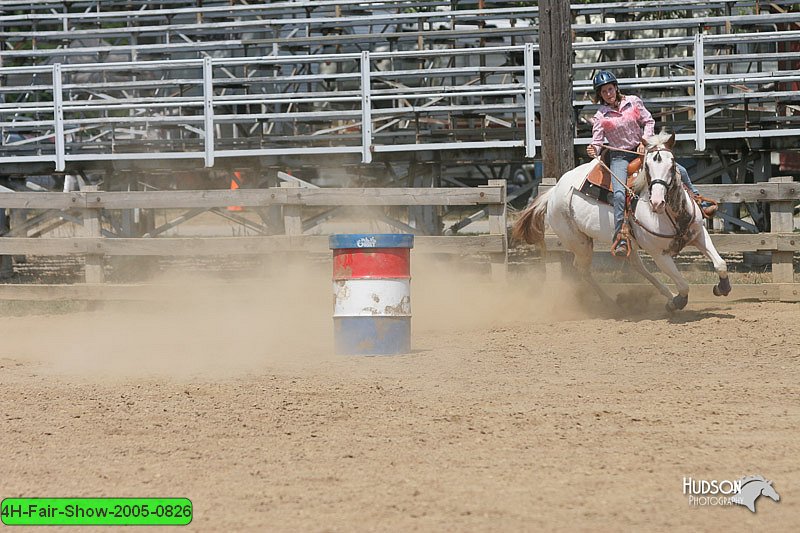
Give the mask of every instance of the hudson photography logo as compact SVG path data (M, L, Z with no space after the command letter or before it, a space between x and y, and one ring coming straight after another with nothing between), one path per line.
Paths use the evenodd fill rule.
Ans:
M780 500L780 496L772 486L772 482L759 475L753 475L734 480L716 480L696 479L689 477L683 477L683 494L688 497L689 506L731 506L738 505L743 506L755 513L756 509L756 500L763 495L777 502Z

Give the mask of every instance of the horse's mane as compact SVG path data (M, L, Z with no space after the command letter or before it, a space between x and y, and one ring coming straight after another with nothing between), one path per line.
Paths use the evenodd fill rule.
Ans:
M643 164L641 170L638 174L635 179L632 187L635 194L640 195L647 187L647 174L646 165Z
M671 140L671 134L664 130L643 140L647 151L659 147L666 147L666 144ZM646 165L642 165L642 169L638 174L633 184L633 190L637 195L646 189L648 184L647 173L647 169Z
M651 149L656 147L660 145L665 145L670 139L672 135L665 130L664 130L654 135L644 139L645 143L647 149Z

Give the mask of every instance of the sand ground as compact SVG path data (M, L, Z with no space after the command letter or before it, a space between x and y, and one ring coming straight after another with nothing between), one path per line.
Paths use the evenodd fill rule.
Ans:
M196 514L190 529L201 531L533 531L797 531L800 523L800 307L794 304L717 301L697 303L669 318L661 301L644 302L619 318L586 302L563 286L542 286L534 279L518 278L504 289L442 267L415 264L413 288L413 354L391 357L332 356L330 273L315 266L293 268L282 276L253 281L246 290L203 289L204 283L177 275L164 281L164 301L105 305L93 311L7 316L0 319L0 496L189 497ZM773 481L781 502L759 498L755 514L742 507L691 507L682 489L682 479L733 479L758 473Z

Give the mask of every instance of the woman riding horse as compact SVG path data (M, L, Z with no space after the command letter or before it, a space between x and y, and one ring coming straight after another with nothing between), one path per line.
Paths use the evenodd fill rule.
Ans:
M587 154L594 159L599 156L604 140L613 148L621 149L612 151L610 167L612 174L612 182L615 229L613 254L618 257L626 257L629 252L629 243L620 233L622 228L625 208L625 184L627 180L628 163L645 151L641 141L642 137L651 137L654 133L655 121L638 96L625 95L619 91L617 78L610 72L603 70L596 74L593 80L594 93L593 102L602 104L592 119L593 135L591 143L587 148ZM677 168L685 185L698 197L699 193L690 180L687 170L682 165L676 164ZM706 217L713 216L717 205L708 204L702 206Z
M676 266L673 258L687 245L693 245L712 262L720 280L712 292L717 296L724 296L730 293L731 287L726 264L715 248L705 226L703 213L679 179L673 152L674 136L663 133L646 140L643 163L633 188L639 200L631 210L631 232L635 240L627 244L633 248L628 262L667 298L667 309L671 312L684 308L687 304L690 287ZM591 276L594 241L611 242L615 224L615 213L611 206L581 191L581 186L597 163L593 161L581 165L563 175L553 187L539 195L520 215L511 231L515 239L538 245L545 252L545 226L550 226L562 246L574 254L573 264L580 276L593 287L604 302L614 303ZM677 295L646 269L638 253L638 248L647 252L661 271L674 281L677 291Z

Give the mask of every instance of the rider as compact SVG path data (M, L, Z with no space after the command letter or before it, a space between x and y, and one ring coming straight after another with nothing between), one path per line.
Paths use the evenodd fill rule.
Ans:
M593 101L602 104L592 119L593 135L591 143L587 148L588 155L593 158L598 157L604 140L612 147L630 151L610 151L610 170L618 179L612 178L612 184L615 226L614 237L615 247L612 253L616 256L627 256L629 243L623 238L618 238L623 224L625 204L625 191L624 184L627 180L627 166L638 154L629 152L644 153L644 147L641 143L641 138L653 136L655 121L638 96L625 95L619 91L617 79L610 71L600 70L593 79L594 94ZM676 164L682 180L696 197L699 193L692 183L685 168L681 164ZM716 210L716 205L708 204L702 206L705 213L711 217Z

